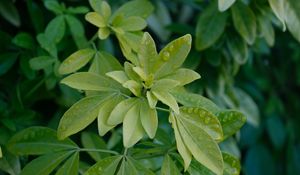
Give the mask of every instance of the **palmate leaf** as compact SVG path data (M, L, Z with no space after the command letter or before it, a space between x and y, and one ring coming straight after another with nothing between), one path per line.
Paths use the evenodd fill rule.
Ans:
M100 52L96 52L93 62L91 65L90 69L89 67L89 72L91 72L99 74L104 75L109 72L114 71L120 71L124 69L117 59L112 55L106 52L102 51Z
M14 135L9 141L7 145L8 149L13 153L17 155L37 155L49 153L53 152L67 150L76 149L78 148L76 144L69 139L66 139L61 141L57 139L57 135L55 131L51 129L43 127L30 127Z
M184 152L180 151L179 152L184 159L185 169L189 166L191 160L190 155L191 153L195 159L205 166L218 175L223 173L223 162L221 152L218 145L206 131L196 125L190 123L185 120L181 113L177 115L170 114L171 121L173 126L177 124L177 127L174 127L175 133L178 132L180 139L176 138L177 145L185 145L179 149L185 150ZM183 143L178 144L182 141Z
M78 70L84 66L94 57L95 53L96 52L92 49L88 48L86 49L82 49L72 54L67 58L63 61L58 70L60 74L68 74L74 72Z
M107 93L103 93L105 94L86 97L82 99L76 103L67 111L65 113L61 119L58 128L58 137L59 139L63 139L82 130L95 120L98 115L99 110L101 106L105 101L106 100L114 96L112 95L114 94Z
M163 103L170 107L177 115L179 112L179 107L177 103L175 98L167 91L151 91L155 97Z

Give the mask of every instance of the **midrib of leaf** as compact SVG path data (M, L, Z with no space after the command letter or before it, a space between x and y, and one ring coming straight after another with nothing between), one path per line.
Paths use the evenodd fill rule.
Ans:
M184 124L184 123L179 116L178 119L182 126L191 138L196 145L198 146L197 141L195 141L195 139L191 133ZM200 156L204 156L207 161L209 161L209 164L213 165L216 169L219 169L215 167L213 161L212 163L210 158L205 155L207 154L203 154ZM206 133L202 128L201 129L202 131ZM200 150L201 150L202 153L203 151L203 150L199 149ZM187 149L189 150L188 146ZM207 151L209 150L204 150L206 151ZM178 129L180 130L179 127ZM211 139L213 140L212 137Z

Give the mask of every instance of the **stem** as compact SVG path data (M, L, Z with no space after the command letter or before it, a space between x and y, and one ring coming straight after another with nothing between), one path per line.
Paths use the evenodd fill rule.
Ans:
M119 153L115 151L108 150L102 149L94 149L84 148L80 148L79 151L84 151L93 152L97 152L110 153L115 155L119 155Z
M98 32L96 32L93 36L88 42L89 43L93 43L98 37Z
M45 80L45 78L44 78L34 86L24 97L26 99L32 95L44 82Z
M157 110L163 111L168 113L171 112L167 109L159 107L156 107Z
M126 156L127 154L128 148L125 148L123 155Z

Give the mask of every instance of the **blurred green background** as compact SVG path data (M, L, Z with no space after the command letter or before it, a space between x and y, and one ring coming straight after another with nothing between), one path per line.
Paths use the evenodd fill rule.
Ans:
M214 1L204 0L152 0L156 11L147 19L148 25L146 31L150 32L160 49L167 43L176 37L189 33L193 35L193 47L184 66L198 71L203 77L188 87L190 91L206 95L221 107L239 109L247 115L247 123L235 137L220 145L224 148L242 159L242 174L251 175L293 175L300 174L300 115L300 43L288 32L283 32L281 25L272 12L267 0L242 0L245 5L254 13L257 26L255 40L253 44L246 43L239 35L239 26L235 25L232 18L234 10L230 9L222 13L218 12ZM59 84L61 77L55 71L57 65L54 64L46 69L42 69L44 65L37 65L30 61L32 58L49 53L49 51L38 38L38 34L43 33L51 19L60 14L51 7L46 7L43 0L0 0L0 7L0 145L4 145L14 133L33 125L47 126L56 129L63 112L81 97L81 93ZM88 0L59 0L66 7L81 7L72 12L72 8L65 12L75 18L71 26L67 21L63 38L55 47L57 51L57 59L61 61L79 48L84 47L84 43L88 41L97 30L83 19L89 8ZM104 41L99 41L100 48L115 55L121 61L126 60L122 57L117 40L113 37ZM109 0L110 5L115 9L127 0ZM202 46L205 35L211 43L207 46ZM223 18L227 16L223 27L219 18ZM1 170L4 165L0 163ZM0 170L0 175L5 172Z

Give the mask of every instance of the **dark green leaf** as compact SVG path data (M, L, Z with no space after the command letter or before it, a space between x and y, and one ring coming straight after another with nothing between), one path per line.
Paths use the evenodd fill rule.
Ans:
M81 135L81 142L84 147L84 148L97 149L107 149L106 143L103 140L99 135L89 132L83 132ZM105 153L95 152L87 152L95 161L99 161L105 157L106 157L110 154Z
M221 36L224 32L228 15L227 13L222 13L218 11L216 3L211 3L211 5L204 10L201 14L198 20L196 28L196 46L197 50L201 50L200 51L212 46Z
M2 158L1 146L0 149L0 155L1 153L0 160L0 170L1 170L10 174L11 175L19 175L21 170L21 167L20 162L18 157L12 154L4 149L3 150L3 156Z
M17 59L18 55L17 53L4 53L0 55L0 76L4 74L13 66Z
M55 0L46 0L44 3L45 7L49 10L55 13L56 14L62 14L64 10L64 8Z
M169 155L167 154L164 158L163 165L162 163L161 175L180 175L180 171L178 169L176 165Z
M30 127L18 133L12 137L9 141L7 145L9 150L13 153L19 155L38 155L52 152L78 148L76 144L70 140L68 139L61 141L57 140L57 135L55 131L51 129L43 127Z
M69 159L68 157L68 159L58 170L56 173L56 175L74 175L78 174L79 164L79 152L74 153Z
M17 9L13 3L13 1L9 0L1 0L0 3L0 12L1 16L2 16L8 21L15 26L20 26L20 17L18 12Z
M115 174L118 166L122 158L122 156L115 156L111 157L108 157L99 161L85 172L84 175L111 175Z
M254 13L251 9L251 8L246 5L242 2L238 1L233 5L231 9L233 21L234 26L238 33L241 35L243 39L247 41L248 44L253 44L256 38L256 18Z
M47 56L40 56L38 57L37 57L30 59L29 63L31 68L34 70L37 70L44 69L50 66L56 62L57 60L55 58Z
M29 49L34 49L35 47L35 45L34 40L30 34L24 32L20 32L22 33L18 33L13 39L12 42L16 45L22 48Z
M50 43L59 43L62 39L64 37L65 31L66 26L64 16L61 15L56 17L49 22L45 30L45 35Z

